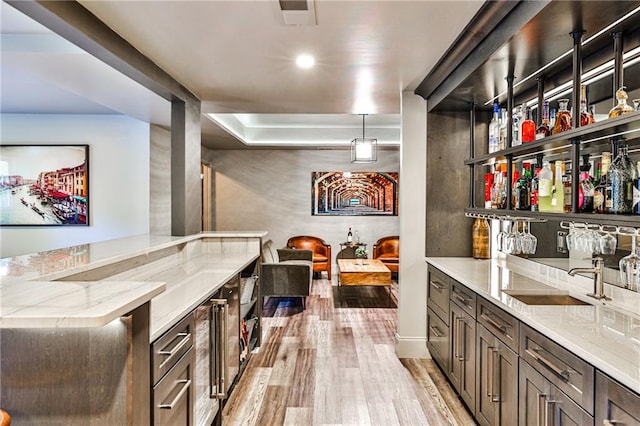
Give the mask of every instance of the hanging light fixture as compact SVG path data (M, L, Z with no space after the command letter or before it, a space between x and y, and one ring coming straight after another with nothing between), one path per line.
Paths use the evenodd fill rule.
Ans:
M377 139L373 138L365 138L365 118L366 114L362 114L362 138L354 138L351 142L351 163L371 163L377 161Z

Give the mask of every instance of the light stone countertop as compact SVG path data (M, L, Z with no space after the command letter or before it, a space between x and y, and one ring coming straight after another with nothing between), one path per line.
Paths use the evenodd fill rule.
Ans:
M210 232L181 237L142 235L75 246L26 255L0 259L0 328L96 327L103 326L122 315L157 297L167 290L167 297L159 299L154 311L152 302L152 329L163 329L168 316L179 310L178 305L194 304L188 292L180 290L180 284L185 284L190 288L199 283L203 289L207 286L212 289L217 283L221 284L249 263L247 255L221 252L218 256L208 252L206 259L207 269L196 263L188 262L171 272L152 274L147 267L145 276L130 273L128 279L114 280L112 276L96 280L64 279L68 277L90 272L100 268L116 268L118 263L133 258L201 239L212 238L262 238L267 232ZM178 256L170 262L165 262L163 266L184 262ZM199 271L188 276L189 269ZM156 261L156 267L161 261Z
M585 295L592 290L591 280L584 277L569 277L566 272L509 256L510 257L487 260L476 260L472 258L444 258L432 257L426 258L427 262L541 333L567 349L636 392L640 394L640 295L607 285L606 292L613 297L613 301L602 303ZM589 303L589 305L555 306L527 305L506 294L503 290L517 290L523 293L562 292Z

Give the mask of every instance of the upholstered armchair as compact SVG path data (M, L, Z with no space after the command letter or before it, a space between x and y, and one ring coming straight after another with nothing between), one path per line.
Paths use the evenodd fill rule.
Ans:
M287 242L287 247L290 248L311 250L313 253L313 271L316 272L326 271L330 280L331 278L331 246L320 238L312 236L293 236Z
M372 255L373 259L377 259L384 263L391 272L398 272L399 268L399 236L388 236L379 239L373 246L373 253Z
M312 262L313 254L310 250L275 249L271 240L267 240L263 245L263 262L261 266L261 293L263 297L271 296L274 297L302 297L303 309L306 304L306 296L309 296L313 277L313 266Z

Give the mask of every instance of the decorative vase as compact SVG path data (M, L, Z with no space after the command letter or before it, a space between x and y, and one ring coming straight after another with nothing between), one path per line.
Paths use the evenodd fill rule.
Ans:
M363 265L363 258L358 257L356 260L357 265Z

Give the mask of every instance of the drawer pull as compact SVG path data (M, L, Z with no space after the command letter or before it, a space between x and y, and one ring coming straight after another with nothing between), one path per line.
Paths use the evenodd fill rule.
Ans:
M430 329L435 337L441 338L446 337L436 326L430 326Z
M489 324L498 329L501 333L506 334L507 334L507 328L511 326L505 324L501 324L499 323L486 313L482 313L480 317L489 323Z
M186 332L184 333L179 333L175 336L178 337L183 337L183 339L175 346L169 351L168 351L164 349L158 351L158 354L167 356L171 357L175 355L177 353L189 342L191 338L191 334Z
M444 287L440 282L432 280L431 283L432 286L439 291L443 290L444 288Z
M179 380L175 383L179 384L183 384L182 388L171 403L169 404L162 404L158 405L158 408L165 409L173 409L175 406L182 398L191 385L191 380Z
M603 426L614 426L619 423L616 421L614 421L606 419L604 420L603 421Z
M465 298L458 293L454 291L453 294L454 297L466 306L469 307L470 307L469 301L470 300Z
M537 350L528 348L524 351L531 356L544 366L549 369L563 380L568 382L569 378L569 371L561 368L556 365L550 360L544 356L540 354Z

